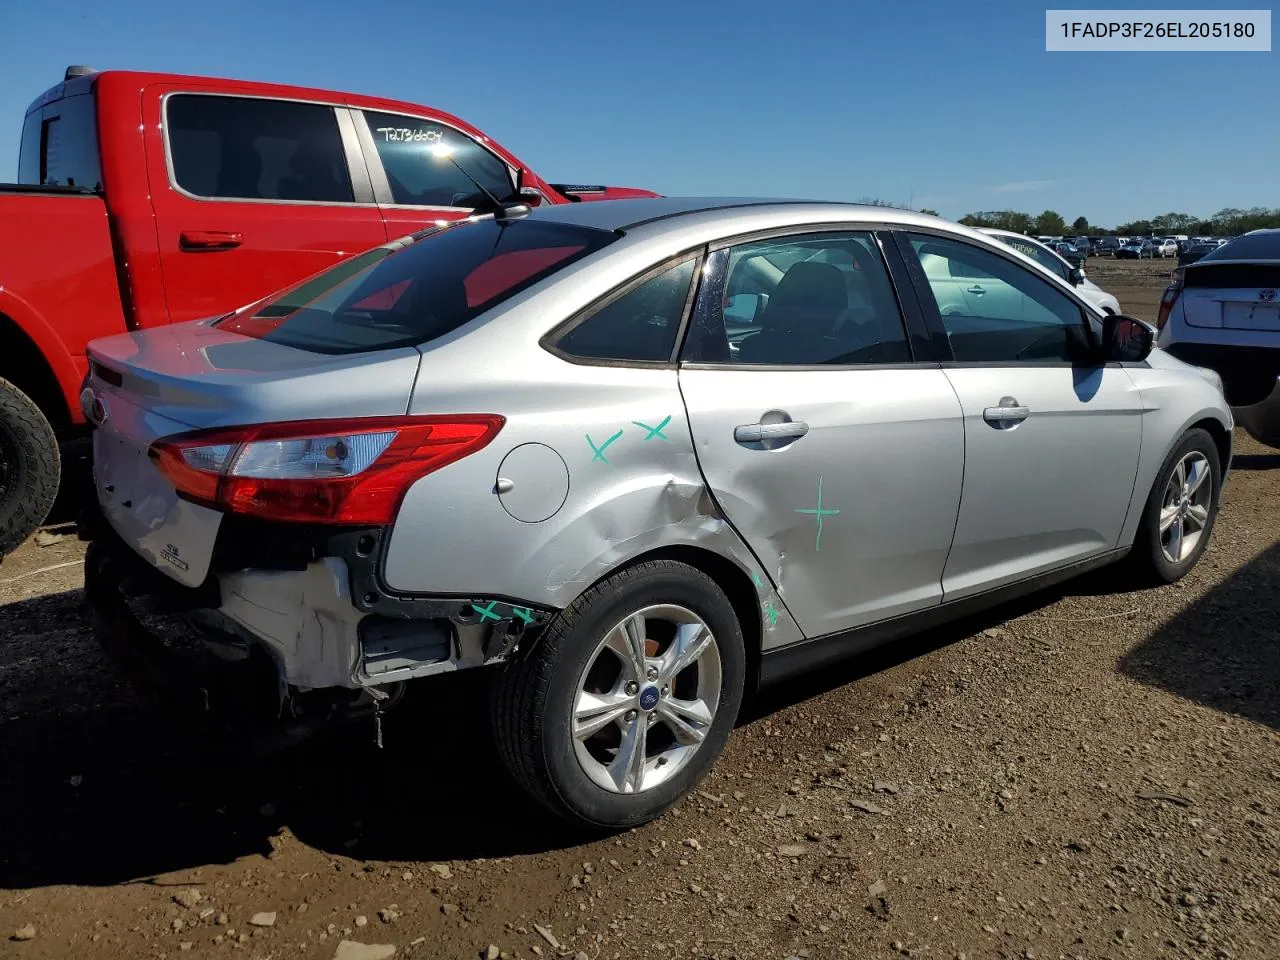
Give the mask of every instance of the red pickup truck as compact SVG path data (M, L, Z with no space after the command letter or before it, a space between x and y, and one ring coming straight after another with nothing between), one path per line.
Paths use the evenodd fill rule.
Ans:
M0 184L0 558L46 518L60 481L60 445L76 438L84 421L77 395L86 370L85 345L92 339L128 330L225 314L372 246L441 222L461 218L496 199L537 204L657 195L642 190L547 183L474 127L442 111L399 101L274 84L71 67L64 80L33 101L25 116L16 184Z

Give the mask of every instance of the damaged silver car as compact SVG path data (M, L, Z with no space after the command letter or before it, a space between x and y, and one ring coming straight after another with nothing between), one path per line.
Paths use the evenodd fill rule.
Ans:
M492 664L492 725L503 759L534 798L575 823L617 829L653 819L692 789L723 748L745 696L765 684L1126 556L1148 578L1175 580L1207 547L1230 458L1231 417L1216 378L1152 349L1152 329L1128 316L1103 316L1071 286L1035 269L995 239L931 217L883 208L797 202L657 199L526 209L508 208L386 244L223 319L136 332L94 343L82 403L94 429L95 480L101 512L86 563L86 589L102 644L121 663L200 707L291 722L386 711L421 677Z

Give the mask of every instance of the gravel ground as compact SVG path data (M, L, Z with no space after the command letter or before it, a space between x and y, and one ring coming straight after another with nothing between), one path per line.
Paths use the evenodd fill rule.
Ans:
M23 546L0 570L0 958L385 958L343 943L395 946L395 957L754 958L1260 958L1280 957L1280 600L1280 456L1237 434L1238 457L1211 547L1195 571L1176 586L1130 592L1110 570L783 687L752 707L701 791L659 822L618 837L590 840L569 834L534 810L500 772L485 729L482 676L422 685L414 702L389 718L380 752L367 728L351 729L269 762L197 738L114 676L78 616L81 545L71 539ZM1136 315L1153 317L1166 264L1090 262L1090 274Z

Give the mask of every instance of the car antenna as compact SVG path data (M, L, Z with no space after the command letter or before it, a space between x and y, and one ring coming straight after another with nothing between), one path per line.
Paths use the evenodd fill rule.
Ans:
M489 206L478 206L474 208L477 212L492 212L496 221L501 223L523 218L529 214L531 207L517 200L501 201L461 166L453 156L453 149L442 143L437 143L430 151L437 157L446 159L476 187L489 200Z

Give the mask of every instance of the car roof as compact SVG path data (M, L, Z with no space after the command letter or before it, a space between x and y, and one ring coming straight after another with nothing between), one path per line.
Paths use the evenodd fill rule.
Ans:
M705 197L658 197L579 202L571 204L545 205L531 210L530 219L622 232L663 221L698 221L700 225L712 225L719 221L730 222L745 212L761 213L778 212L800 213L815 222L827 219L834 221L888 221L919 224L939 223L938 218L901 209L872 205L777 198Z

